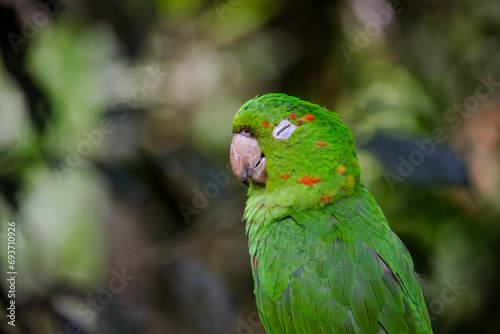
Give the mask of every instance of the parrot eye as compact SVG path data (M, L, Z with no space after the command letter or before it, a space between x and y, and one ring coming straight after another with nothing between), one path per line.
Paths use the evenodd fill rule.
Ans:
M289 120L285 119L284 118L274 129L272 135L275 139L281 140L285 140L290 138L298 126L293 124Z

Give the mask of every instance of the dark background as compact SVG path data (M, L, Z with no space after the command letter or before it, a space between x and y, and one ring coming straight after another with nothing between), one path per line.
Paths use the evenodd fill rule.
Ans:
M241 220L247 190L227 168L233 116L244 101L270 91L287 93L318 104L340 114L356 135L363 183L374 194L394 230L412 253L436 333L499 333L500 187L500 2L495 0L357 1L134 0L0 0L0 151L1 333L265 333L256 312L244 224ZM7 222L16 222L16 327L8 326L5 311L9 302L6 263Z

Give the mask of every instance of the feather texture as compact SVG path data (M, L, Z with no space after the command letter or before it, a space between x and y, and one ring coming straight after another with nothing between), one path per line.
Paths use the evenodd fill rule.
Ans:
M255 140L265 159L266 178L250 179L247 202L244 215L252 264L258 310L265 328L270 334L367 333L432 333L427 310L411 257L403 243L391 230L383 213L372 196L361 184L354 137L349 129L338 116L314 104L283 94L268 94L248 101L240 108L233 121L233 133L250 137L255 150ZM232 157L241 158L245 155L231 149ZM276 134L272 131L289 128L288 132ZM253 165L241 163L238 159L239 165L251 169ZM238 176L245 181L247 174Z
M407 249L388 227L385 218L370 194L362 189L362 198L346 198L322 209L323 213L310 215L307 211L291 212L289 216L277 222L264 232L255 254L258 260L258 266L254 273L258 305L266 328L272 334L291 333L431 333L426 308L417 278L408 259Z

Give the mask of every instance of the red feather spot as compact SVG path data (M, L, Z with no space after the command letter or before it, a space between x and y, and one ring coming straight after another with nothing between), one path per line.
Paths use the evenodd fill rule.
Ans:
M256 256L254 256L254 270L256 270L258 261L257 260Z
M297 123L298 126L301 126L302 124L300 120L298 120Z
M259 237L259 241L263 240L262 239L262 237Z
M269 126L269 122L267 121L266 121L262 123L262 127L265 128L267 128Z
M281 179L286 180L290 177L288 176L290 175L284 174L282 176L281 174Z
M312 122L313 120L314 122L314 116L310 114L309 114L302 116L300 119Z
M322 180L319 178L313 178L307 177L303 177L297 182L300 183L301 183L307 186L311 186L315 184L320 182Z
M320 147L326 146L329 144L326 142L321 142L321 141L315 144L317 146L322 146Z
M323 196L320 198L321 202L325 203L325 204L331 201L334 197L335 196Z
M344 182L343 188L345 189L352 188L355 186L355 180L351 175L347 175L348 180L345 184Z
M296 116L295 113L292 113L290 116L291 119L295 119Z
M337 174L339 175L343 175L345 173L346 169L346 167L344 165L340 164L337 169Z

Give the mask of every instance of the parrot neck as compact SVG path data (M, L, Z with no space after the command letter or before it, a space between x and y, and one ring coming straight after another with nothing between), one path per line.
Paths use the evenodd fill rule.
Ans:
M268 179L265 185L257 184L252 181L250 185L244 215L246 222L246 231L250 238L260 235L263 230L270 224L282 219L287 216L293 211L302 211L314 209L320 209L327 205L335 204L343 198L351 196L361 196L362 185L359 179L359 172L353 175L343 178L336 178L328 182L328 180L314 184L290 183L289 187L273 187L272 179Z

